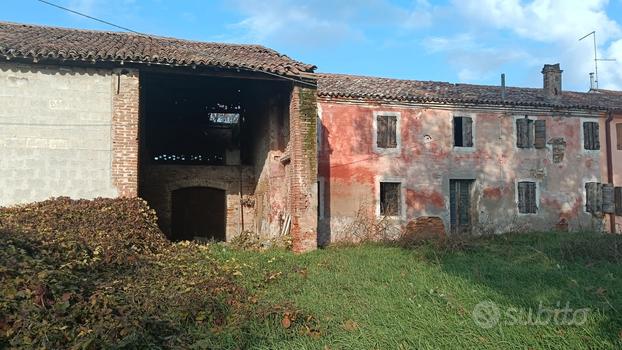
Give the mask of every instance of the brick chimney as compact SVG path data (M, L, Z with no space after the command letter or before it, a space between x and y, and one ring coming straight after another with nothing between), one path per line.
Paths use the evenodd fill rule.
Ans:
M543 87L545 96L550 97L556 97L561 96L562 90L562 71L559 63L555 64L545 64L542 70L543 78Z

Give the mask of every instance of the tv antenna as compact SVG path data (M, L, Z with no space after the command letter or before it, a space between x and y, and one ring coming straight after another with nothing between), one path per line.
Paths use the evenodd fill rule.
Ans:
M592 35L593 37L594 57L594 61L595 69L594 73L590 73L590 77L595 76L595 79L590 81L590 90L594 88L594 84L596 89L600 88L599 87L598 68L598 62L601 61L616 61L616 59L601 58L599 59L597 55L596 32L597 31L593 31L580 38L579 41L580 41Z

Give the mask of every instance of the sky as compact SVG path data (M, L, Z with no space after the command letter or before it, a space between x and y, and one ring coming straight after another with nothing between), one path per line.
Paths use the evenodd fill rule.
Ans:
M541 69L545 63L561 63L564 90L585 91L589 89L589 73L594 71L594 51L592 37L579 41L585 34L596 31L599 57L618 60L599 62L599 88L622 90L622 0L369 0L229 0L48 0L55 3L114 23L142 33L203 41L262 44L300 61L317 65L317 71L408 79L495 85L500 84L500 74L505 72L507 86L542 87ZM0 20L5 21L99 30L118 30L101 23L45 5L35 0L2 0Z

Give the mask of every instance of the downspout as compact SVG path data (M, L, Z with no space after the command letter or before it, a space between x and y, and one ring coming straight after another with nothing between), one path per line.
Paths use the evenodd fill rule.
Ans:
M613 157L612 153L611 130L611 123L613 119L613 111L609 110L607 118L605 122L606 144L606 151L607 173L607 180L609 184L613 185ZM615 235L616 231L615 213L609 213L610 221L610 232Z

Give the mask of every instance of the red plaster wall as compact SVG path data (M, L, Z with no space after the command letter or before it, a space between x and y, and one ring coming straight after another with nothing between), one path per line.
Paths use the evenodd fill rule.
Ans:
M327 179L324 201L327 215L321 226L332 242L347 234L341 231L355 219L357 209L363 206L377 207L377 187L381 178L397 178L403 181L406 209L400 221L402 225L420 216L437 216L443 219L445 227L449 228L449 179L475 179L473 216L476 229L482 232L501 232L524 229L547 230L554 228L561 218L568 219L570 229L595 227L601 229L603 222L584 212L584 183L595 179L600 181L603 164L599 152L584 152L580 134L582 118L574 116L562 116L548 113L528 115L537 119L545 119L547 123L547 141L556 137L563 137L567 143L563 163L553 164L551 144L545 149L517 149L515 134L515 117L522 116L504 112L478 112L471 110L431 109L419 107L372 103L350 103L339 101L322 100L319 104L322 134L319 156L319 175ZM394 155L376 153L372 144L374 111L400 112L401 151ZM516 203L515 184L517 180L536 180L540 188L540 209L536 215L519 214ZM473 150L453 149L453 116L468 116L473 118L474 132L474 146ZM602 119L603 115L593 116Z

